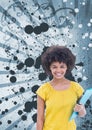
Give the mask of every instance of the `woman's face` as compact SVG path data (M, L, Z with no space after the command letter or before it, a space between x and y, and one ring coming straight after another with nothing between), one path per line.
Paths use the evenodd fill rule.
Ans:
M53 62L50 66L50 70L52 74L53 78L59 79L64 78L65 75L67 70L67 65L65 63L61 62Z

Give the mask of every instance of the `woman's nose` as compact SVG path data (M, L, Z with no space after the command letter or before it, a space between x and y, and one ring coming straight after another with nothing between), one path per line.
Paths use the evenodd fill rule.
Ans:
M60 72L61 70L61 68L57 68L57 72Z

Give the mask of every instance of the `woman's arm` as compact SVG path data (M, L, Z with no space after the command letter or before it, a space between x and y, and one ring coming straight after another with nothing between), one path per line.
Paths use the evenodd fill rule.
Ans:
M76 104L74 110L75 111L79 113L78 115L81 117L84 117L86 114L86 110L84 105L80 104Z
M43 99L39 96L37 96L37 123L36 130L43 130L44 117L44 113L45 103Z

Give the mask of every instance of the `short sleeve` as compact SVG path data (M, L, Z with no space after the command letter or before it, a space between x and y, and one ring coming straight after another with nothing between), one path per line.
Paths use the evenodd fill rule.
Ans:
M83 94L84 90L83 87L78 83L76 81L73 87L77 95L78 100Z
M47 94L47 86L44 84L40 86L36 92L36 94L40 96L43 100L46 100Z

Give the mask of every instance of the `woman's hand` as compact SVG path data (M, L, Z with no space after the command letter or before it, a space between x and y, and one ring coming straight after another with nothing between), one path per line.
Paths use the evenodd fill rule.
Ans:
M80 117L84 117L86 114L86 110L84 105L80 104L76 104L74 108L74 111L77 112L78 112L78 114Z

